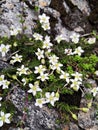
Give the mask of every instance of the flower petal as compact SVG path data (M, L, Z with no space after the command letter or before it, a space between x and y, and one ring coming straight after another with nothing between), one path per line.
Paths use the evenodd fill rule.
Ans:
M3 121L1 119L0 121L0 127L4 126L3 125Z

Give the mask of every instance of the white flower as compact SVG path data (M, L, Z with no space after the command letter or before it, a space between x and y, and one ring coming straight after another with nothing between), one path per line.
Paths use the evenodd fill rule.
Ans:
M60 75L60 79L65 79L68 84L69 82L69 73L67 73L63 71L60 72L63 74Z
M0 97L0 101L2 100L2 97ZM0 107L1 107L1 103L0 103Z
M10 35L16 35L22 31L22 29L21 28L12 26L10 31Z
M7 45L1 44L0 47L0 51L2 55L3 58L9 50L10 46L11 45Z
M10 83L9 81L5 80L4 79L4 75L1 75L0 78L0 87L1 85L3 90L4 89L8 88L8 87Z
M57 43L59 43L63 40L65 40L64 36L62 34L57 36L56 35L55 41L56 39Z
M82 52L83 54L84 50L82 50L82 49L79 45L79 47L75 49L74 54L78 54L80 57Z
M81 82L74 79L69 80L72 82L71 86L70 87L74 89L76 91L80 90L79 89L79 87L82 83Z
M98 76L98 70L95 71L96 76Z
M42 82L49 79L48 74L48 73L43 74L45 73L41 73L40 76L37 77L38 80L39 78Z
M62 69L60 67L64 66L60 63L57 62L52 65L50 65L51 69L55 70L55 69L59 71Z
M39 98L41 99L36 99L36 101L35 106L39 106L41 109L43 106L44 103L45 105L45 99L43 98Z
M54 104L58 99L53 91L50 95L50 92L46 92L45 94L46 98L46 103L50 103L53 107L54 105Z
M29 68L24 67L24 65L22 65L21 68L17 68L17 72L18 70L17 75L18 73L20 77L23 73L24 74L27 75L28 73Z
M55 56L57 55L53 55L49 57L47 58L49 58L49 62L52 64L54 64L58 62L59 57Z
M73 43L74 42L76 45L79 41L79 39L80 35L75 33L73 33L70 37Z
M96 38L94 36L93 38L90 38L86 41L90 44L94 44L96 42Z
M5 123L9 124L10 123L10 119L9 119L11 115L10 113L6 113L5 115L5 113L1 111L0 114L0 127L2 127L4 123Z
M43 13L42 15L39 15L39 19L41 24L46 23L46 24L50 22L49 21L50 17L46 16L47 15Z
M48 36L46 36L44 41L43 42L43 48L46 49L44 48L48 49L52 46L54 45L50 42L50 37Z
M49 58L50 52L53 50L49 48L49 49L45 51L45 56Z
M35 39L35 40L39 40L42 41L43 40L43 36L37 33L34 33L33 36Z
M65 49L65 50L64 54L71 55L73 55L72 49Z
M46 69L43 65L39 65L38 68L36 65L34 73L36 73L34 74L40 73L40 74L45 72L46 70Z
M10 83L9 81L5 80L3 80L2 85L3 86L2 89L4 89L8 88L8 87Z
M44 23L43 22L42 27L46 32L46 30L50 30L50 23L48 22L49 23Z
M12 64L14 64L16 62L21 62L22 60L22 56L17 54L14 55L16 56L12 56L13 61L12 59L10 62Z
M94 98L98 92L98 87L94 87L91 91L91 93L93 94Z
M28 93L33 93L33 96L35 96L37 91L42 91L41 88L40 89L38 84L34 84L34 85L30 83L29 84L30 90L29 88Z
M24 78L22 79L23 85L26 85L27 84L27 80L29 79Z
M75 72L75 73L70 75L74 76L76 81L80 80L81 82L82 80L82 74L81 74L77 72Z
M39 48L38 48L36 53L35 53L40 61L41 58L44 58L44 50L42 50Z

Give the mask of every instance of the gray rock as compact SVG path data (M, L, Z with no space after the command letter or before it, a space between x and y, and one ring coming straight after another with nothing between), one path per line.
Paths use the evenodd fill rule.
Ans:
M81 10L83 14L88 15L90 15L91 10L90 9L88 2L85 0L71 0L71 2L75 5Z
M84 113L81 111L80 113L79 111L78 118L78 123L80 127L84 129L90 128L95 125L94 124L94 123L90 117L91 111L90 111L86 113Z
M70 11L70 7L67 5L66 1L63 1L63 4L67 13L71 12Z
M56 120L58 117L58 115L55 110L51 109L46 108L48 107L43 107L41 110L40 108L35 106L34 103L34 101L27 101L26 103L26 93L22 90L19 88L15 88L13 92L10 97L11 102L12 102L19 111L24 115L24 109L26 108L28 112L26 113L25 114L25 119L24 123L26 127L28 126L30 130L56 130L54 129L59 128L61 127L56 124Z
M92 103L92 105L88 112L84 113L86 112L80 111L79 110L78 117L78 123L79 127L83 128L81 129L92 130L93 127L94 129L96 125L98 128L98 121L96 113L97 113L96 105L98 104L98 96L97 94L94 100L90 99L92 100L87 100L85 96L86 95L83 95L81 100L80 107L80 108L85 107L87 107L88 103ZM89 79L86 81L92 85L92 89L94 87L97 87L97 85L95 81L96 80ZM86 89L85 93L86 91L87 93L90 92L90 89Z
M78 124L77 126L76 124L71 122L69 125L69 130L79 130Z
M44 7L44 12L49 14L53 17L57 19L61 18L60 17L60 13L57 11L49 7L45 8Z
M60 35L62 34L65 38L65 39L68 43L70 40L70 35L75 31L71 31L66 28L62 25L62 22L59 18L58 22L55 27L56 32Z
M27 27L24 33L28 35L32 35L32 29L34 28L34 24L35 24L33 20L37 19L37 13L32 10L29 8L28 7L25 3L21 2L18 0L6 0L6 3L4 3L1 5L2 11L2 13L0 17L0 36L8 36L8 37L10 36L10 32L11 26L19 28ZM20 21L22 19L19 17L23 17L21 18L25 19L25 21L23 25L22 24Z

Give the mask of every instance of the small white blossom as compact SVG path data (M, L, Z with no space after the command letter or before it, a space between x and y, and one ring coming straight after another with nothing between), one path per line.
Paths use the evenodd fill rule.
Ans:
M35 74L40 73L40 74L45 72L46 70L46 68L42 65L37 66L39 67L35 66L35 71L34 72Z
M34 33L33 36L35 39L35 40L39 40L42 41L43 40L43 36L37 33Z
M76 81L79 81L77 80L82 81L82 74L78 73L79 72L75 72L75 73L70 75L74 76Z
M29 84L30 90L29 88L28 93L33 93L33 96L35 96L37 91L42 91L42 89L38 87L40 86L38 84L34 84L34 85L30 83Z
M96 76L98 76L98 70L96 70L95 73Z
M42 15L39 15L39 19L41 24L46 23L46 24L50 22L49 21L50 17L46 16L47 15L43 13Z
M10 31L10 35L13 35L11 36L16 35L21 32L22 32L22 29L21 28L12 26Z
M17 54L14 55L16 56L12 56L12 61L11 59L10 63L13 64L16 62L21 62L22 60L22 56Z
M2 100L2 97L0 97L0 101ZM1 107L1 103L0 103L0 107Z
M51 65L50 64L51 69L55 70L55 69L59 71L60 71L62 66L64 66L60 63L57 62L55 63Z
M43 74L45 73L41 73L40 76L37 77L38 80L39 78L42 82L49 79L48 74L48 73Z
M53 91L51 94L50 92L46 92L45 94L46 98L46 103L50 103L53 107L54 105L54 104L58 99Z
M9 81L5 80L3 80L2 85L2 89L4 89L8 88L8 87L10 83Z
M47 58L49 58L49 62L52 64L54 64L58 62L59 57L55 56L57 55L53 55L49 57Z
M20 77L22 74L28 75L29 68L27 68L23 65L22 64L21 68L17 68L17 75L18 73Z
M96 42L96 38L94 36L93 38L90 38L86 41L90 44L94 44Z
M65 50L64 54L71 55L73 55L72 49L65 49Z
M49 48L49 49L45 51L45 54L48 58L50 54L52 50L52 49Z
M4 75L1 75L0 78L0 87L1 85L3 90L4 89L8 88L8 87L10 83L10 82L4 79Z
M38 48L36 53L35 53L40 61L41 58L44 58L44 50L42 50L39 48Z
M46 30L50 30L50 23L48 22L49 23L44 23L43 22L42 27L46 32Z
M80 85L83 83L74 79L70 79L70 80L72 83L70 87L74 89L76 91L78 91L80 86Z
M56 35L55 41L56 39L57 43L59 43L63 40L65 40L64 36L62 34L57 36Z
M46 36L44 41L43 42L43 49L46 49L44 48L48 49L52 46L54 45L50 42L50 37L48 36Z
M27 79L25 78L24 78L22 80L24 87L27 83Z
M41 109L43 106L44 103L45 105L45 99L43 98L39 98L41 99L36 99L36 101L35 106L39 106Z
M79 54L77 55L81 56L81 54L85 51L83 50L82 49L79 45L79 47L75 49L74 54Z
M98 92L98 87L94 87L91 91L91 93L93 94L94 98Z
M67 73L63 71L61 71L60 79L65 79L68 84L69 82L69 73Z
M73 43L77 44L79 41L79 39L80 35L75 33L73 33L70 37Z
M0 47L0 52L2 55L3 58L9 50L10 46L11 45L7 45L1 44Z
M5 115L5 113L1 111L0 114L0 127L2 127L4 123L5 123L9 124L10 123L10 119L9 119L11 115L10 113L6 113Z

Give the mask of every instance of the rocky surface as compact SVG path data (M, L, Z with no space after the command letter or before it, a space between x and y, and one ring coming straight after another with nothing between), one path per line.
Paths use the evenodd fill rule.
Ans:
M27 98L27 96L25 92L21 89L17 87L16 87L10 97L10 100L15 106L18 110L20 112L16 113L19 115L17 117L18 119L15 118L14 120L14 124L16 121L16 124L18 120L18 122L21 121L19 122L23 121L25 127L28 127L28 130L57 130L55 129L60 128L60 126L56 124L56 120L58 119L58 115L56 111L52 109L48 109L47 107L43 107L41 110L40 108L35 106L34 103L34 101L28 101L28 98L27 100L23 100ZM27 113L23 110L27 109ZM11 130L11 129L12 128L8 129ZM27 130L27 128L25 129ZM22 116L19 116L20 115Z
M22 31L29 36L32 36L34 27L35 27L36 21L38 18L38 14L44 12L48 15L50 16L50 18L51 28L52 28L50 33L55 37L55 35L61 34L65 36L66 36L66 41L69 41L69 37L73 31L82 34L91 32L93 29L97 30L98 28L98 1L94 0L37 0L39 1L33 0L2 0L0 2L0 36L6 36L10 37L11 34L10 31L13 27L21 28ZM34 102L33 100L25 102L26 94L24 91L17 87L17 89L16 87L11 95L10 100L13 103L17 109L16 116L17 114L17 120L15 117L13 120L14 123L16 123L23 120L24 130L60 130L58 129L67 130L98 130L98 120L97 120L95 107L98 102L98 94L93 101L93 107L86 113L79 111L78 118L78 123L76 123L72 122L64 127L56 124L56 120L59 118L59 114L53 109L49 109L45 107L41 109L37 107L35 107ZM9 67L9 66L6 62L6 61L1 59L0 62L0 70ZM85 107L87 106L87 102L85 98L85 95L83 95L81 101L80 107ZM9 130L21 130L18 128L10 127ZM40 7L38 11L35 11L34 8L35 5ZM90 80L91 83L92 81L92 85L96 85L95 81ZM25 108L27 109L28 113L24 112ZM24 20L24 23L20 22L20 20ZM25 31L24 27L26 27Z
M80 128L87 130L98 130L98 123L97 114L96 116L97 111L96 107L98 107L97 105L98 101L98 94L97 94L94 100L87 100L84 94L83 97L81 99L80 107L82 107L87 108L88 106L88 104L92 104L92 106L89 110L89 111L85 113L86 112L80 111L78 114L78 124ZM97 84L95 80L90 79L89 78L87 82L91 84L93 88L94 87L97 87ZM91 91L88 89L86 89L86 91Z
M13 27L15 27L23 29L23 27L27 27L24 33L30 36L32 36L34 25L35 27L35 20L37 20L39 12L46 12L51 18L52 23L51 26L53 25L54 29L52 29L52 34L55 29L56 34L60 34L62 33L69 36L72 31L75 31L81 33L86 33L90 32L93 26L93 23L91 22L95 22L92 19L93 12L92 14L93 9L90 7L93 7L92 3L90 0L89 2L85 0L68 0L70 1L64 0L38 0L40 1L32 0L34 1L27 0L23 2L23 0L1 0L0 3L0 35L3 36L10 36L10 29ZM34 11L34 5L38 6L40 7L39 11ZM23 24L20 22L21 18L24 19L24 24ZM62 29L58 29L61 28L62 26ZM95 10L97 8L96 6ZM95 15L94 17L96 17ZM53 18L54 16L54 20Z

